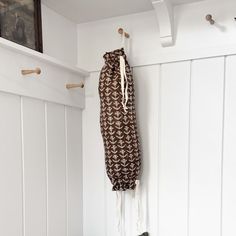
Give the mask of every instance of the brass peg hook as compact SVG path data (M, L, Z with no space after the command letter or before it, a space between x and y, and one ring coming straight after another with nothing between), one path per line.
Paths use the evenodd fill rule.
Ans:
M213 18L211 14L207 14L209 15L206 15L206 19L211 25L215 24L215 20Z
M84 88L84 84L82 81L81 83L75 84L66 84L66 88L68 89L79 88Z
M36 69L26 70L28 69L24 70L25 69L21 70L21 74L24 75L34 74L34 73L39 75L40 73L41 75L41 69L39 68L34 68Z
M130 35L126 32L125 32L123 28L119 28L118 31L119 34L123 35L127 38L130 38Z

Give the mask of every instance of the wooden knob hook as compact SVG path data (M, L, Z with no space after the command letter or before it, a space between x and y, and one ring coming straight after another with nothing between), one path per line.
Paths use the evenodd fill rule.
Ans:
M34 74L34 73L39 75L40 73L41 75L41 69L39 68L35 68L37 69L29 70L21 70L22 75L25 75Z
M123 28L119 28L118 31L119 34L123 35L123 33L126 38L130 38L130 35L126 32L125 32Z
M211 26L212 25L215 23L215 19L214 21L212 15L208 14L207 16L206 14L206 19L209 23L210 21Z
M66 84L66 88L68 89L79 88L84 88L84 83L82 82L78 84Z

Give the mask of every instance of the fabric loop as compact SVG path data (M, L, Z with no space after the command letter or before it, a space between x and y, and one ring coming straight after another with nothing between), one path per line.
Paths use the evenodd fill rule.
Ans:
M125 61L123 57L124 56L120 56L120 68L121 84L122 100L122 105L125 112L126 114L128 107L127 108L128 97L128 81L126 73L126 68Z

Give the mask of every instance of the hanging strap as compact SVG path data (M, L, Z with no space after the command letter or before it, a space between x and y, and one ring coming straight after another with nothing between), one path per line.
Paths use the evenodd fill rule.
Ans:
M134 192L135 196L135 201L136 219L136 228L137 234L138 236L141 232L142 234L142 228L141 203L141 194L140 181L138 180L136 180L136 187ZM116 204L117 222L117 228L120 235L123 235L124 231L123 233L121 229L122 223L122 191L116 191Z
M122 217L122 196L121 191L116 191L116 203L117 219L117 228L119 233L121 233L121 229Z
M128 95L128 81L126 73L126 67L125 60L123 56L120 56L120 71L121 81L122 103L123 108L126 114L128 107L127 109Z
M127 57L129 56L130 50L130 38L126 38L125 35L125 33L121 34L121 48L123 48L126 53Z
M125 33L121 34L121 48L124 48L125 50L125 34L123 34Z
M142 233L141 232L141 219L142 221L141 216L141 194L140 181L138 180L136 180L135 196L135 200L136 212L137 219L136 224L136 229L138 234Z

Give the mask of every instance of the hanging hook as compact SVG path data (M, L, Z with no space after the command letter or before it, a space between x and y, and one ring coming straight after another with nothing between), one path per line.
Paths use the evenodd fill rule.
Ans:
M66 88L69 89L80 88L84 88L84 84L82 81L81 83L75 84L66 84Z
M28 69L30 70L26 69L21 70L21 74L24 75L34 74L34 73L39 75L40 73L41 75L41 69L40 68L37 68L33 69Z
M215 20L213 18L211 14L207 14L209 15L206 15L206 19L211 25L215 24Z
M128 38L131 36L126 32L125 32L123 28L119 28L118 31L119 34L123 35L123 33L125 37Z

